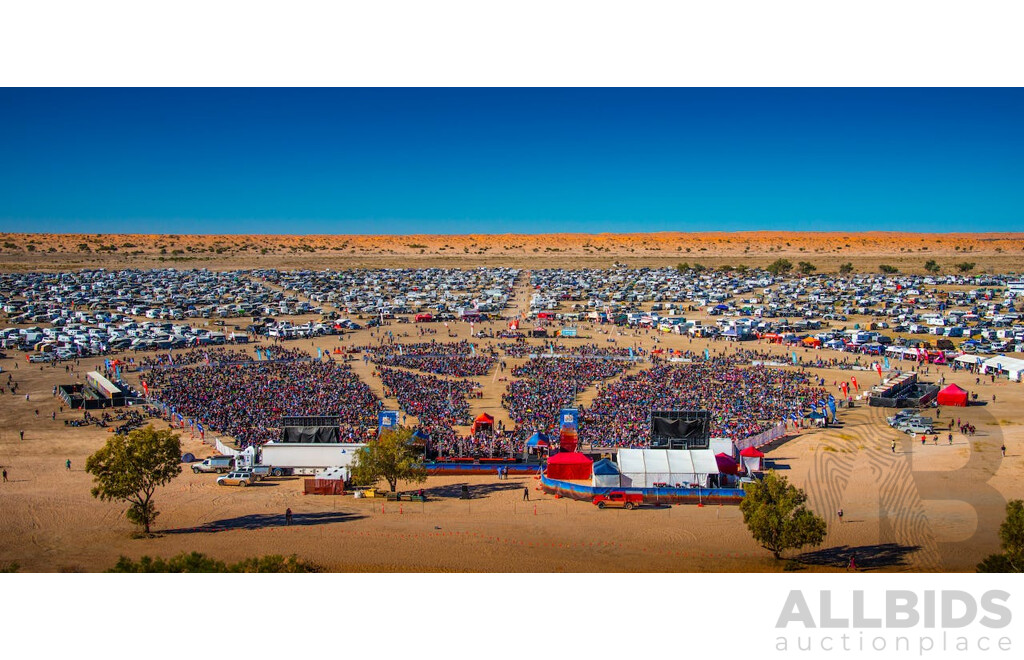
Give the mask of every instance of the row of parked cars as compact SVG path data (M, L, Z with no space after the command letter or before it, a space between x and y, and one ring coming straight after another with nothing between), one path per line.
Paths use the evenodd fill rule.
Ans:
M915 409L901 409L893 416L887 418L889 425L896 430L912 435L928 435L934 433L934 420L929 416L923 414L919 411Z

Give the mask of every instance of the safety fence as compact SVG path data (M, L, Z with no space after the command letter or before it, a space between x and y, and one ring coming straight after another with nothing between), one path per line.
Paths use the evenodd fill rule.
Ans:
M784 422L780 422L773 427L761 433L746 438L738 439L733 441L737 451L741 451L748 448L758 448L779 439L787 434L787 427Z
M605 495L612 491L642 494L644 503L653 504L739 504L745 495L743 489L727 488L633 488L597 487L551 479L545 475L541 477L541 488L545 493L577 500L592 501L595 495Z
M485 475L495 475L500 467L510 474L519 475L536 475L539 471L539 464L521 464L496 461L494 462L443 462L425 463L424 467L430 476L462 476Z

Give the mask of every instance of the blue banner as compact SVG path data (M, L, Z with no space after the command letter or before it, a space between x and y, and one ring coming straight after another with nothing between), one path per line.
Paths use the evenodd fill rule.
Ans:
M322 349L319 347L318 346L317 351L318 359L322 359Z
M574 430L578 430L578 423L579 413L578 409L562 409L559 414L560 424L560 428L570 428Z
M380 411L378 414L378 432L385 430L393 430L398 427L399 417L399 411Z
M796 352L795 351L791 353L792 358L792 362L795 366L796 365L798 364L798 360Z
M889 368L890 370L890 364L889 359L888 357L884 357L884 369L888 370Z
M708 349L705 349L704 352L704 358L705 360L709 360L710 358L710 354Z

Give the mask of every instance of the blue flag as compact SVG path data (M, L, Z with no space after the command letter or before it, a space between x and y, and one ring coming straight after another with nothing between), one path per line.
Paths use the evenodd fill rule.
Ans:
M710 358L710 354L708 349L705 349L704 352L704 356L705 360L709 360Z
M322 350L319 346L317 349L318 357L318 359L322 359Z
M886 370L890 369L890 364L889 359L888 357L884 357L884 367Z
M797 355L794 350L792 353L792 362L794 365L798 364L798 360Z

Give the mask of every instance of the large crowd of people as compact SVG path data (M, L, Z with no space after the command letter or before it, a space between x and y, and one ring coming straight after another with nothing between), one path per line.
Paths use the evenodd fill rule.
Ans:
M498 348L508 356L517 358L526 357L531 355L550 354L561 356L569 356L583 358L641 358L647 355L647 351L642 348L619 347L615 345L603 346L591 343L567 345L553 341L546 341L543 345L531 344L523 339L522 340L510 343L499 343Z
M387 396L396 397L402 410L418 419L418 428L429 437L430 445L435 446L453 441L457 435L452 426L471 424L470 407L467 400L479 387L477 383L462 379L442 379L435 376L382 367L379 372Z
M306 359L262 361L228 365L201 365L178 369L157 369L146 375L151 398L174 409L177 413L200 422L206 429L234 437L241 447L262 444L280 437L280 421L283 416L321 415L338 417L342 440L359 441L376 429L378 412L383 404L347 365ZM286 349L274 349L283 353Z
M233 364L257 360L255 349L201 348L187 349L189 350L171 351L162 351L152 355L144 357L137 363L144 368L177 367L195 365L210 365ZM310 359L310 355L298 349L290 349L276 346L272 348L261 349L261 357L274 361L279 360L287 361L292 360Z
M599 387L599 393L589 408L581 409L580 426L580 442L597 447L643 447L649 444L651 410L710 410L712 437L742 438L762 432L813 403L824 403L828 396L817 380L805 372L780 369L763 366L741 366L742 357L714 357L708 360L671 364L660 364L650 369L628 375L606 387Z
M508 411L517 428L515 434L518 440L524 441L535 431L547 431L555 427L560 409L572 406L575 396L596 382L617 376L627 368L629 363L621 360L587 359L552 357L548 358L534 358L514 369L511 374L520 380L512 380L502 398L502 404Z
M383 343L378 346L368 346L361 349L370 355L371 362L383 367L402 367L445 376L466 377L483 376L490 372L497 360L493 352L477 351L476 347L467 340L456 342L439 342L435 341L405 344Z

